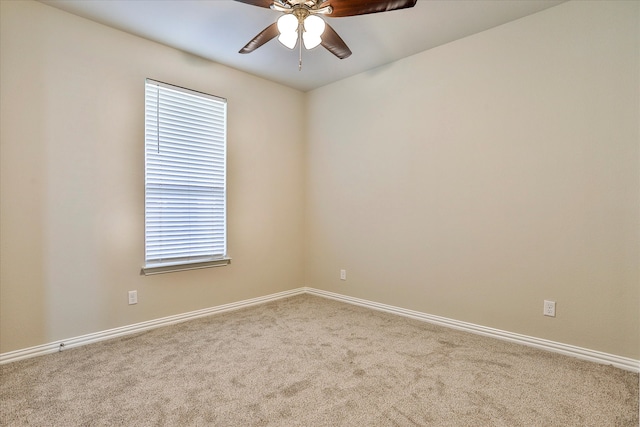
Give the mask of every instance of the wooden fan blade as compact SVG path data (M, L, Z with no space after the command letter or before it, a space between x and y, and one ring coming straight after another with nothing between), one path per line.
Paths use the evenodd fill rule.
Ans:
M324 47L340 59L344 59L350 56L352 53L348 46L346 44L333 28L328 24L326 24L325 29L321 37L321 45Z
M322 7L330 5L334 11L326 17L343 17L360 15L383 12L414 7L417 1L418 0L327 0L320 6Z
M235 0L235 1L251 5L260 7L269 8L273 2L273 0Z
M250 53L252 52L280 34L277 27L277 23L273 23L257 35L240 50L239 53L244 54Z

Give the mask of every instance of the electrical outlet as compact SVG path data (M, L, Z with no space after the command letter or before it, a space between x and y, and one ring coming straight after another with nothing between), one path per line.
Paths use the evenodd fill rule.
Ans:
M128 292L128 301L129 305L137 304L137 290L133 290Z
M346 271L345 269L341 269L340 272L340 280L346 281Z
M555 317L556 306L556 302L552 301L544 300L543 310L543 314L546 316Z

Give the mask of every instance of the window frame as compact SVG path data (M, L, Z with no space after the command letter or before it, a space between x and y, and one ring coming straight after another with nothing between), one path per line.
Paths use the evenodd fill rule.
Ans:
M144 211L145 218L144 235L144 245L145 249L144 264L140 273L147 275L228 265L232 259L228 257L227 212L227 129L228 125L227 112L227 100L217 96L147 78L145 82L145 94L144 147L145 204ZM159 151L163 143L161 128L163 124L161 117L162 112L166 113L169 107L162 111L160 105L162 90L169 96L170 92L189 98L197 97L197 100L217 104L216 108L220 109L222 113L222 126L214 124L213 120L209 124L222 134L210 148L210 154L222 165L202 173L204 177L208 173L217 174L216 183L222 182L222 197L215 196L216 188L220 191L219 185L211 184L210 189L211 193L205 201L218 207L211 207L209 219L215 222L215 218L219 219L217 225L211 225L211 235L215 231L222 232L222 237L209 237L212 248L222 246L222 253L212 250L210 254L200 255L175 256L178 250L166 259L150 257L149 253L154 251L149 248L154 245L150 241L150 237L163 238L163 232L150 232L150 223L155 220L154 225L160 224L160 229L167 224L153 215L153 201L176 201L176 196L167 199L157 196L158 192L165 196L162 189L158 191L158 180L169 175L163 167L151 166L150 157L157 161L162 162L161 157L150 155L150 142L157 141ZM193 242L192 238L193 230L189 229L190 225L183 230L185 234L179 234L185 248L189 248ZM149 91L151 87L157 87L155 112L149 107ZM189 148L201 150L202 146L187 137L184 133L180 133L181 143L192 142ZM198 169L195 164L181 159L181 163L187 163L186 168ZM170 249L161 249L154 252L170 253ZM222 148L222 155L216 155L214 150ZM179 177L186 177L185 170L181 169ZM160 188L166 185L175 184L174 180L167 184L163 182ZM150 137L150 131L155 125L155 133ZM190 213L179 217L191 219ZM170 146L170 142L165 138L165 146ZM181 189L180 194L186 194L187 190ZM192 204L195 199L186 197ZM191 212L191 203L187 209ZM222 217L222 226L218 225ZM148 118L155 116L155 121ZM203 178L199 174L197 178ZM155 196L149 196L150 192ZM191 169L187 172L193 173ZM179 211L178 215L184 213ZM150 184L151 180L155 184Z

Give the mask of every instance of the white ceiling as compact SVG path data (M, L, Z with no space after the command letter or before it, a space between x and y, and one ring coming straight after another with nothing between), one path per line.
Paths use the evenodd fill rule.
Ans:
M92 20L211 60L303 91L307 91L396 60L497 26L560 4L566 0L419 0L414 8L361 16L327 19L328 23L336 30L353 52L350 57L340 60L321 47L308 51L303 50L303 69L298 71L298 50L291 51L274 39L252 53L244 55L237 53L245 44L266 27L274 22L281 13L229 0L41 0L41 2Z

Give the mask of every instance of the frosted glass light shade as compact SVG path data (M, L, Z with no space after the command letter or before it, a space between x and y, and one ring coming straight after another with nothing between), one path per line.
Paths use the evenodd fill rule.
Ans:
M310 34L311 36L319 38L323 33L325 29L325 24L324 20L319 17L315 15L309 15L304 21L304 28L305 32Z
M297 32L298 28L298 19L291 14L283 14L277 21L277 27L280 33L283 34Z
M325 22L319 17L315 15L310 15L304 19L304 29L303 38L304 44L306 49L311 49L317 46L321 43L321 36L325 29Z
M316 36L308 32L304 32L303 35L303 40L305 48L308 50L312 49L320 44L322 40L320 36Z
M282 43L285 46L290 49L293 49L296 45L298 40L298 36L297 32L291 32L287 33L283 33L278 37L278 41ZM306 47L306 42L305 45Z
M280 33L278 40L284 45L290 49L292 49L296 46L298 38L298 19L294 15L290 14L285 14L278 19L277 23L277 27Z

